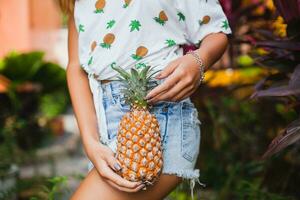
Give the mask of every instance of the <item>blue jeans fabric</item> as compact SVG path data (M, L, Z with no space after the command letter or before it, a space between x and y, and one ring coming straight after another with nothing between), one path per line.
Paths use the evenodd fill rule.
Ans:
M199 170L194 168L198 157L200 144L200 137L201 133L200 128L201 123L198 117L198 112L189 97L178 102L165 101L161 101L153 105L149 111L156 116L160 126L163 152L163 168L162 173L175 175L187 179L191 179L194 185L196 179L199 183ZM111 151L116 152L117 131L118 129L119 123L123 115L130 110L130 106L126 104L124 96L121 90L124 88L123 84L119 81L112 81L101 85L103 92L103 101L107 119L107 126L109 142L106 144L113 150ZM152 79L149 84L161 84L165 79L158 80L156 79ZM89 164L89 170L93 167L91 161Z

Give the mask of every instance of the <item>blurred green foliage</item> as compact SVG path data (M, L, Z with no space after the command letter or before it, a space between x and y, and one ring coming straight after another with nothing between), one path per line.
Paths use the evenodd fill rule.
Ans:
M50 137L53 137L51 129L48 125L48 122L65 111L70 102L67 87L65 70L58 65L44 60L44 52L39 52L21 53L13 52L1 61L0 75L9 81L6 91L0 94L0 151L1 159L0 164L12 162L19 162L25 157L22 153L31 155L32 151L48 142Z

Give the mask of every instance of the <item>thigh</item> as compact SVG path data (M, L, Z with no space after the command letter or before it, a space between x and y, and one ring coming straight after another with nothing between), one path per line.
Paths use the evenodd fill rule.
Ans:
M134 193L129 193L117 190L108 184L106 182L98 173L94 167L86 177L81 183L71 198L71 200L113 200L141 200L139 199L148 200L160 200L167 196L182 180L181 178L174 175L170 175L162 174L157 182L152 186L147 188L147 190L142 190L138 192Z

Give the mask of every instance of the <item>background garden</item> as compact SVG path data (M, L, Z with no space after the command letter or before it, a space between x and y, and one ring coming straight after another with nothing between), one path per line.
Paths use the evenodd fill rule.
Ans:
M300 0L220 0L233 32L228 50L220 61L207 72L205 82L191 97L198 109L202 135L200 155L196 166L201 169L201 182L206 184L205 189L197 184L194 193L195 199L219 200L300 200L300 147L299 143L300 135L300 6ZM12 47L13 51L8 51L0 57L0 199L40 200L45 199L67 199L87 171L87 162L81 144L67 90L64 62L52 59L47 48L24 50ZM184 200L191 199L188 182L184 182L166 198L172 200ZM60 13L61 22L60 29L65 35L66 18ZM0 7L5 6L5 1L1 1ZM66 40L61 40L62 45L66 46ZM60 53L64 52L59 48L55 48ZM0 28L0 38L4 31ZM187 45L186 49L195 48ZM7 41L0 40L3 45Z

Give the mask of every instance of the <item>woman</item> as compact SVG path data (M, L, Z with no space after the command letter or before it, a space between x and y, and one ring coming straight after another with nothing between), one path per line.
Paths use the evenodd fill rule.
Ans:
M151 200L162 199L166 196L184 179L190 179L193 187L194 183L199 177L199 170L194 168L199 151L200 139L200 122L197 117L197 111L189 97L197 88L207 69L220 58L226 49L227 41L227 34L231 33L228 22L218 1L214 0L174 0L170 1L162 0L115 0L111 1L99 0L61 0L61 5L69 12L68 30L69 62L67 68L67 80L74 110L85 151L90 161L90 171L72 196L72 200L115 199L122 200L147 199ZM125 111L120 106L118 90L120 86L116 79L117 73L110 66L116 64L126 70L133 67L140 68L149 65L161 72L155 77L158 85L147 94L146 98L149 104L157 105L156 114L163 134L163 156L164 164L161 176L157 182L146 190L141 190L146 186L139 182L130 182L119 176L116 171L120 170L120 166L114 156L116 143L117 124ZM195 44L200 47L193 52L183 55L182 44Z

